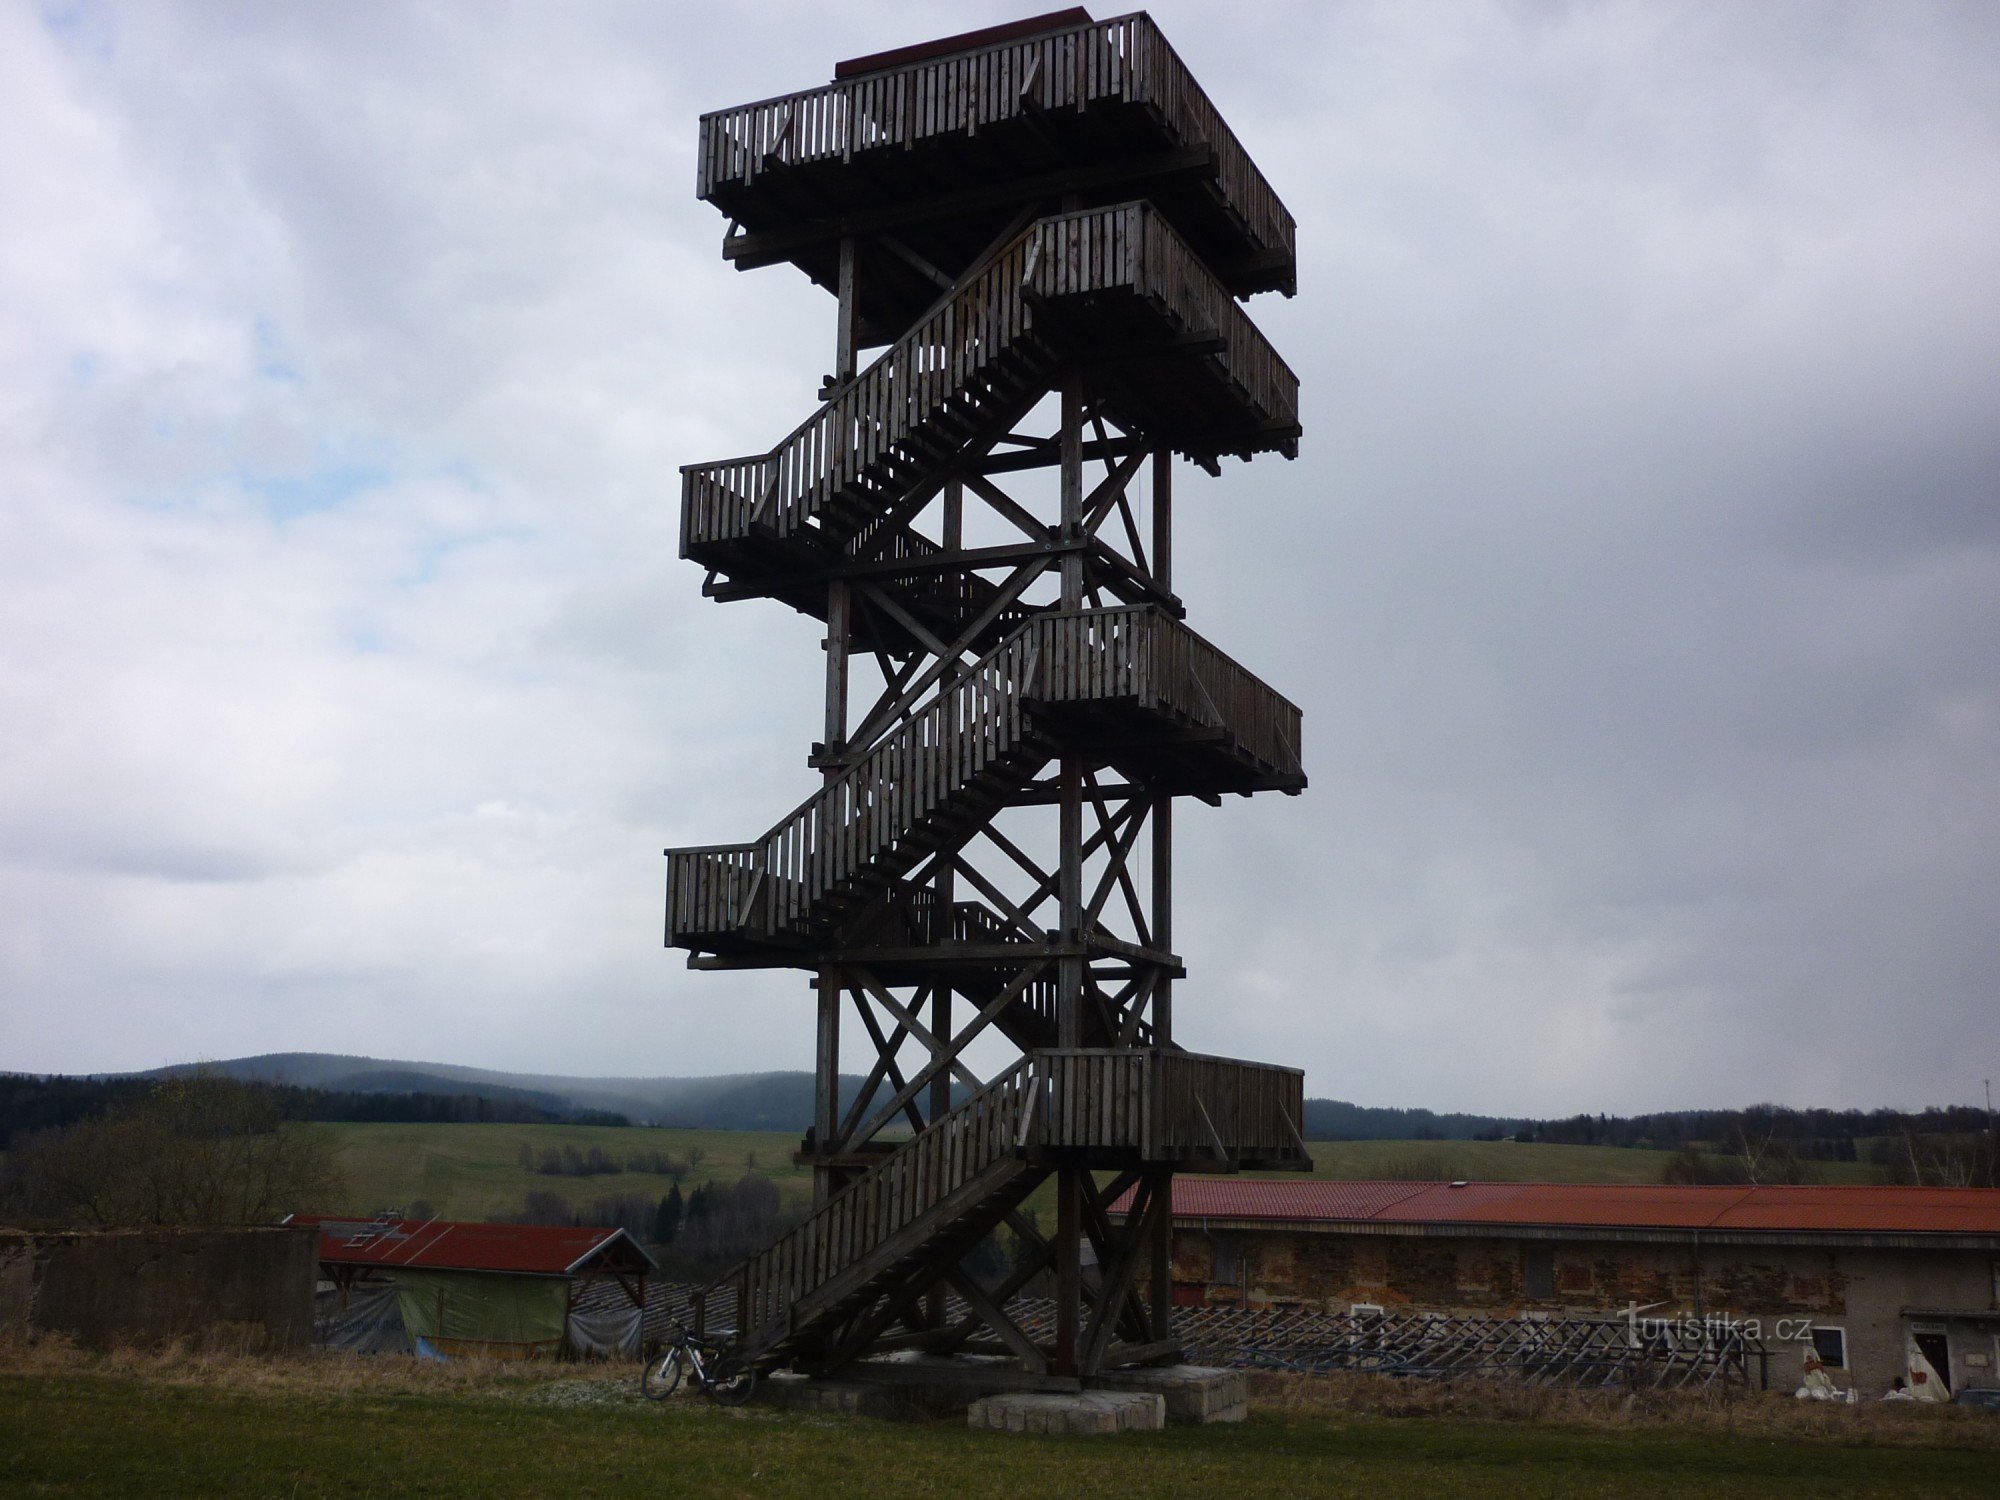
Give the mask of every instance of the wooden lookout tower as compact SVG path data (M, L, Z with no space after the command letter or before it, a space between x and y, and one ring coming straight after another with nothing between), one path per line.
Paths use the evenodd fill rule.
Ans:
M817 407L767 452L683 468L681 545L716 600L775 599L825 625L825 733L809 754L822 786L752 842L669 851L666 939L698 969L795 968L810 974L817 1005L816 1116L799 1155L816 1176L812 1215L733 1273L740 1355L825 1372L884 1347L1012 1354L1030 1376L1073 1377L1174 1356L1168 1257L1172 1173L1307 1167L1298 1070L1194 1054L1174 1043L1173 801L1303 789L1299 709L1186 625L1171 571L1175 457L1214 475L1222 458L1297 452L1297 379L1239 305L1254 293L1295 289L1294 220L1148 15L1098 21L1074 10L839 64L832 84L703 116L697 192L730 219L723 255L740 269L790 263L837 298L832 360ZM985 1236L1011 1224L1026 1256L997 1287L960 1264ZM1016 1291L1046 1272L1057 1293L1053 1338L1033 1338L1006 1311ZM868 1060L859 1093L839 1086L843 1044ZM1053 1178L1053 1224L1022 1212L1029 1193Z

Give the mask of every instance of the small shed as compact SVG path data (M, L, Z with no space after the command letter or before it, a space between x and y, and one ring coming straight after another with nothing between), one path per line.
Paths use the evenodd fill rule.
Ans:
M563 1354L637 1357L640 1352L647 1277L657 1264L623 1229L496 1224L390 1218L359 1220L300 1214L287 1222L318 1228L320 1275L327 1295L318 1326L322 1342L362 1351L401 1350L431 1357L539 1358ZM586 1294L611 1285L623 1294L616 1299Z

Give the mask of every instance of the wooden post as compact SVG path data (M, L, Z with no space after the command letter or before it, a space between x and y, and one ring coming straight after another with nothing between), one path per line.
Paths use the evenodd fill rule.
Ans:
M1062 541L1073 543L1081 540L1083 515L1083 403L1080 371L1072 367L1064 372L1061 394L1060 473L1060 524ZM1083 557L1079 550L1066 553L1061 564L1061 607L1065 612L1079 610L1083 602Z
M952 1038L952 991L948 984L938 983L932 989L930 1027L933 1035L941 1039ZM951 1111L952 1075L948 1069L941 1069L931 1083L926 1118L928 1123L935 1124ZM925 1325L931 1327L942 1327L946 1319L948 1287L944 1281L938 1281L925 1298ZM950 905L948 897L941 894L940 920L947 925L947 942L949 938Z
M846 747L851 613L851 587L847 579L834 579L828 583L828 611L825 643L826 665L824 733L822 751L829 758L843 756ZM834 779L840 767L829 763L824 768L828 782Z
M1060 862L1059 867L1060 939L1072 948L1081 941L1084 911L1083 872L1083 758L1077 754L1065 754L1060 760L1059 815ZM1085 959L1079 951L1064 954L1058 961L1057 1031L1060 1048L1081 1047Z
M1085 897L1083 890L1083 762L1080 756L1068 753L1060 759L1059 848L1059 920L1062 942L1073 945L1080 941ZM1083 476L1082 443L1084 422L1081 374L1074 366L1064 372L1061 390L1060 476L1060 534L1067 543L1082 539ZM1065 1048L1080 1047L1085 967L1081 954L1060 959L1057 1007L1058 1045ZM1066 613L1083 608L1083 559L1080 550L1066 553L1061 564L1061 608Z
M820 969L817 980L818 1025L815 1068L815 1107L814 1130L816 1155L824 1156L834 1148L839 1122L839 1027L842 996L841 970L829 967ZM814 1168L814 1206L822 1205L835 1189L831 1169L816 1162Z
M837 290L838 302L834 379L838 383L845 383L853 378L857 370L856 321L856 242L850 235L840 241Z
M1173 952L1173 796L1166 792L1156 792L1151 803L1152 847L1151 867L1152 887L1151 936L1155 949L1164 954ZM1167 1047L1172 1041L1172 980L1164 968L1154 976L1152 999L1153 1044Z
M1149 1276L1151 1336L1156 1342L1172 1338L1172 1240L1173 1224L1172 1201L1172 1171L1165 1171L1154 1175L1152 1191L1155 1208L1151 1231Z
M1056 1280L1056 1341L1050 1362L1050 1373L1069 1375L1078 1372L1078 1344L1082 1328L1081 1301L1082 1283L1081 1250L1082 1233L1082 1194L1088 1187L1087 1173L1081 1168L1062 1166L1057 1173Z
M1153 456L1153 503L1151 557L1152 580L1162 593L1172 593L1172 450L1164 446L1155 450Z

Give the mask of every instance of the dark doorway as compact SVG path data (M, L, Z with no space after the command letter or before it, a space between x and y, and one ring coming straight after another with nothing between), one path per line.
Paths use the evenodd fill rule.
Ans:
M1944 1332L1918 1331L1912 1333L1912 1342L1937 1373L1947 1395L1951 1392L1952 1387L1948 1340Z

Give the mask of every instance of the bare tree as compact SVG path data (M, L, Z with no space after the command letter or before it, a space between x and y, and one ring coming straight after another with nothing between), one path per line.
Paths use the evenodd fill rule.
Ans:
M36 1133L8 1152L7 1180L0 1192L9 1209L23 1218L107 1224L267 1223L283 1214L323 1206L339 1189L330 1141L310 1124L283 1121L275 1092L263 1086L200 1072L169 1078L132 1106L66 1127Z

